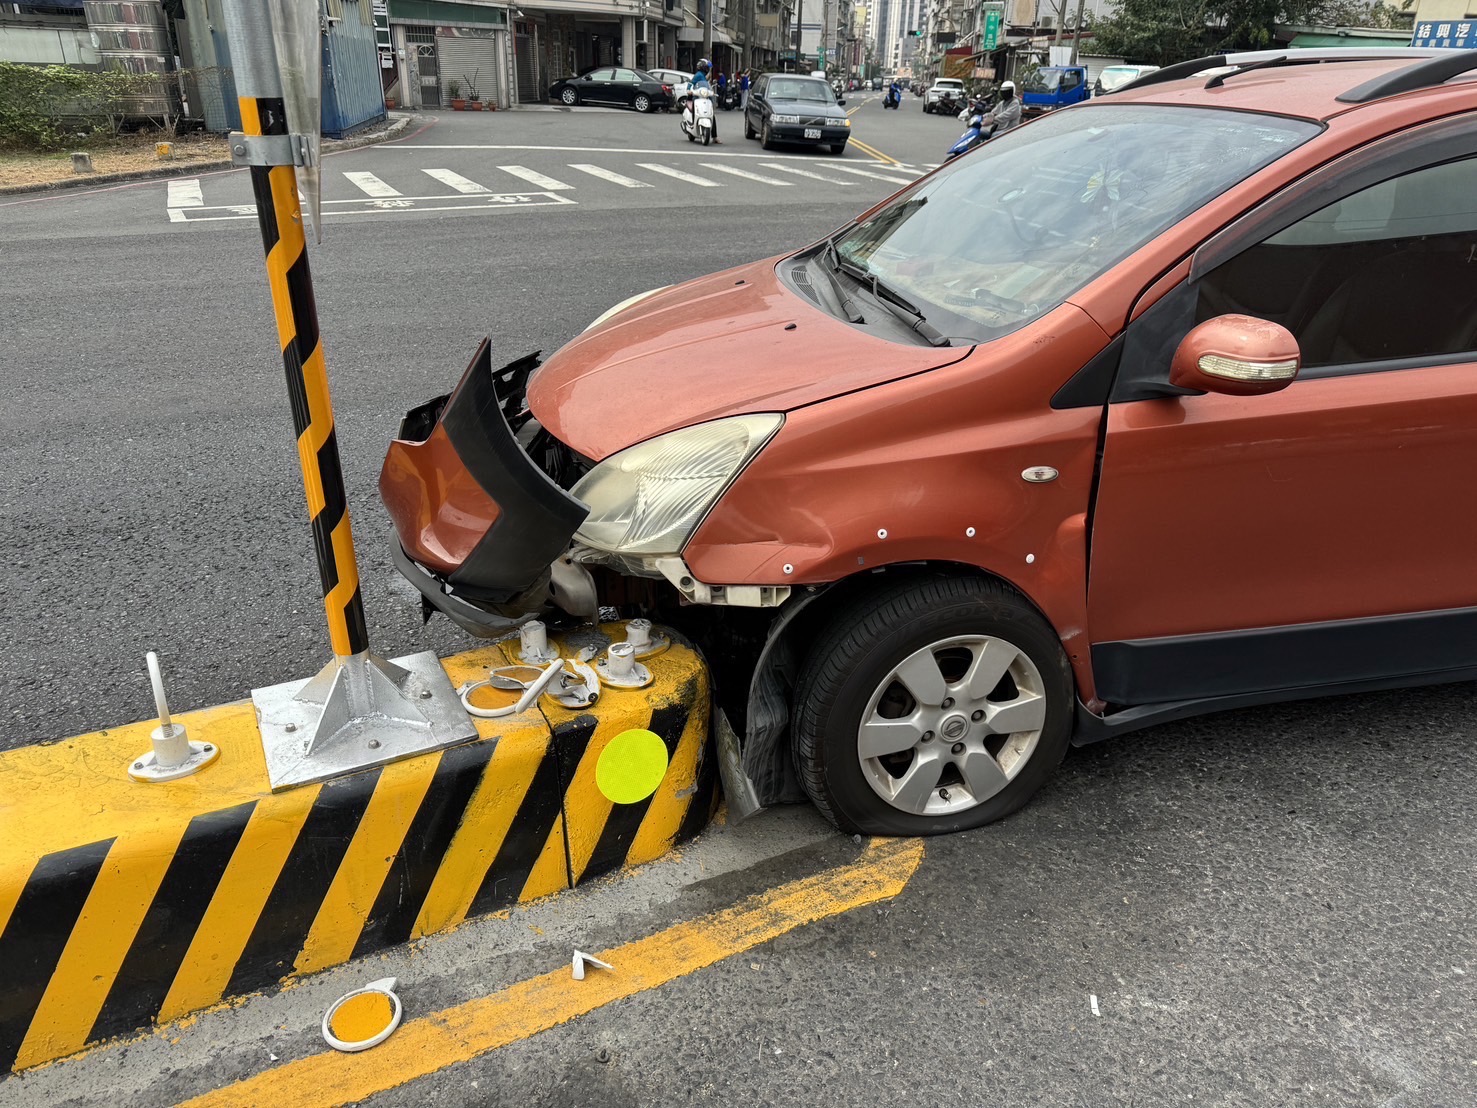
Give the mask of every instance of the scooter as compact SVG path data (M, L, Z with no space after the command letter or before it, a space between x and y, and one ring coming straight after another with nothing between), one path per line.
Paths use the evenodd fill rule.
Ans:
M681 132L686 135L690 142L699 142L704 145L710 144L713 138L715 122L713 102L710 95L701 95L707 90L699 90L698 94L687 97L684 102L679 124Z
M900 92L895 88L889 87L883 106L884 108L897 109L899 108L901 100Z
M739 89L731 83L718 94L718 107L722 110L727 111L732 110L738 106L739 98Z
M983 114L973 114L969 120L967 130L946 153L946 161L950 161L981 145L990 138L994 130L993 125L986 131Z

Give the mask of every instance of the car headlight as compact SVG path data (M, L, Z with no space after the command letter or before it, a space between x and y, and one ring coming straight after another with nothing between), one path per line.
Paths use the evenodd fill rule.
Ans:
M782 425L784 416L773 412L722 419L664 434L611 456L594 467L570 491L591 509L588 517L575 536L590 547L611 552L647 555L678 555L711 506Z
M628 298L618 303L607 310L590 323L583 331L587 331L596 327L605 322L620 312L653 295L672 286L668 285L652 289Z
M771 117L771 122L781 124L798 124L801 117L797 114L773 114Z

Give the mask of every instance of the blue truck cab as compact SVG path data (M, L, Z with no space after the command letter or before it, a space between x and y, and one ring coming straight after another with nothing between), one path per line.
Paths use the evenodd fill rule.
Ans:
M1079 66L1053 66L1040 68L1025 81L1022 91L1022 105L1023 115L1030 117L1087 100L1090 94L1086 68Z

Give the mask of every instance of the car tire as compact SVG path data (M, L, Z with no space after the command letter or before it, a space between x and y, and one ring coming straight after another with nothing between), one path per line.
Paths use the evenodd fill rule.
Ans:
M744 138L751 141L757 137L757 133L751 125L746 112L744 119Z
M770 124L766 123L763 126L760 137L761 145L764 150L771 150L775 149L775 144L772 135L772 130Z
M560 98L563 104L567 106L576 106L579 102L579 94L574 88L566 87L561 91Z
M1074 684L1068 660L1053 629L1026 600L1003 583L986 577L915 577L854 600L836 612L814 641L797 685L791 750L801 784L820 812L844 832L889 835L930 835L969 829L1001 819L1024 805L1061 761L1070 740L1074 713Z
M635 110L641 113L648 113L651 109L651 101L649 95L642 93L638 93L634 99L633 104Z

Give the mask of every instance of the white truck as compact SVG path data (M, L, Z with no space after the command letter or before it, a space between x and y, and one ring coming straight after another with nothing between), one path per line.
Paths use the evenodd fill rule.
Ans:
M963 80L958 78L937 78L926 92L923 107L923 112L933 114L937 109L937 105L941 99L947 98L955 102L962 102L965 98L965 86Z

